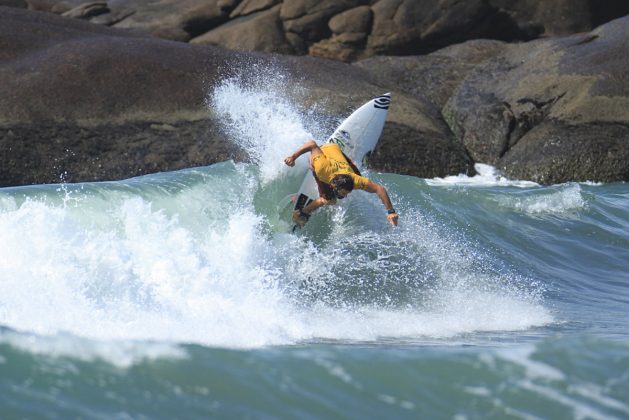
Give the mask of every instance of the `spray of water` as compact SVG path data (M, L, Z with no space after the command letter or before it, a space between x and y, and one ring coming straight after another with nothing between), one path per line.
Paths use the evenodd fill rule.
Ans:
M157 340L163 342L194 342L212 346L251 347L325 339L370 341L386 337L449 337L472 332L524 329L553 322L536 289L509 269L500 267L486 251L422 213L419 203L403 194L393 178L388 178L388 187L404 220L398 229L387 227L378 198L358 193L339 207L318 212L301 237L286 233L286 226L276 222L277 209L268 195L280 197L293 191L282 191L282 179L295 170L284 166L281 158L321 128L313 113L299 109L284 92L291 83L275 69L252 78L237 76L226 80L209 93L208 105L222 117L226 133L249 153L255 164L222 163L209 167L148 176L122 182L58 186L35 186L0 190L0 284L0 325L40 335L70 334L97 340Z
M247 151L251 159L260 169L262 181L267 182L277 178L285 169L282 165L283 158L306 141L321 135L322 131L317 109L301 110L293 103L295 99L306 95L299 86L298 82L293 80L282 70L276 67L254 65L248 72L235 75L222 81L208 96L207 104L221 118L223 129L229 134L229 139ZM305 168L305 159L299 161L300 168Z

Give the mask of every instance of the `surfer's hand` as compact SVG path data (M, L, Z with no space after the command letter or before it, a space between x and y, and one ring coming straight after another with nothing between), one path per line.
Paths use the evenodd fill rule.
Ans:
M284 162L287 166L292 167L295 165L295 160L296 160L292 155L287 157L284 160Z
M308 221L310 217L310 215L306 213L301 210L295 210L293 213L292 220L301 227L303 227Z
M392 226L397 226L398 222L399 215L397 213L387 214L387 218L389 222Z

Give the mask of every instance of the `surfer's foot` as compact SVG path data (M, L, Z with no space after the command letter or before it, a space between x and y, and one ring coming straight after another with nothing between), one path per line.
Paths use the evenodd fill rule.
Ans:
M306 213L301 210L295 210L293 213L293 218L292 216L293 221L301 227L303 227L308 221L310 217L310 215Z

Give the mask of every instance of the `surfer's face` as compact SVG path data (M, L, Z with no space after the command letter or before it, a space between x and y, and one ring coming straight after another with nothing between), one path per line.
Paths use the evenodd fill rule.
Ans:
M350 191L343 189L333 189L335 196L338 199L344 199L350 192Z
M349 175L345 174L337 174L332 180L330 186L334 194L337 199L342 199L346 197L352 190L354 186L353 180Z

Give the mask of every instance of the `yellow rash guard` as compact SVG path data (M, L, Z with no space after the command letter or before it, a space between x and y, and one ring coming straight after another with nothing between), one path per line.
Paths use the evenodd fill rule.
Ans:
M320 147L323 154L317 156L312 159L312 166L317 178L323 183L330 184L335 175L342 174L347 174L351 176L354 182L354 188L365 190L369 182L368 178L363 177L356 174L349 165L340 148L337 144L329 143Z

